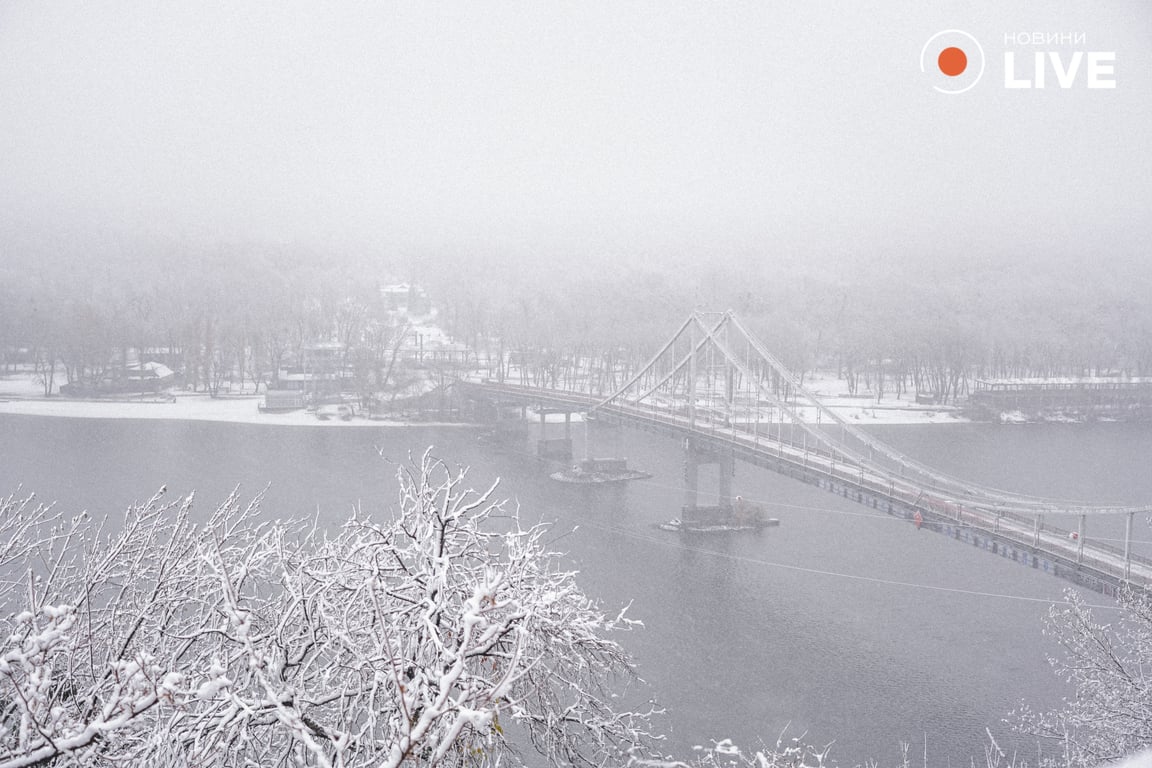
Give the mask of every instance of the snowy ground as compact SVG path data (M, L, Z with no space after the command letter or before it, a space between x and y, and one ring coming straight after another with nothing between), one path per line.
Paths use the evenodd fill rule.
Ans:
M893 391L889 390L878 400L874 392L853 397L848 395L847 382L836 378L834 374L820 373L804 376L803 387L823 400L824 404L843 418L864 424L960 423L969 421L953 406L916 405L914 393L905 393L898 399ZM815 421L815 409L799 409L803 418L808 421Z
M861 400L854 399L843 401L826 400L825 405L846 420L861 424L939 424L962 423L969 421L952 407L930 406L919 406L907 403L890 404L884 401L877 405L874 398ZM816 408L798 408L801 418L810 423L817 422Z
M31 398L38 397L43 397L44 390L42 384L31 374L7 374L0 377L0 400L6 396ZM58 385L53 388L54 392L58 390Z
M313 414L303 411L284 413L261 413L258 407L263 401L263 395L232 396L216 399L200 394L177 392L172 402L156 402L154 397L130 401L98 400L70 400L57 397L43 398L41 386L30 373L0 377L0 413L89 418L175 419L308 426L352 427L402 425L410 422L369 420L360 418L343 421L337 418L322 421ZM845 383L831 376L805 378L805 387L823 398L826 405L844 418L860 424L947 424L967 421L952 407L916 405L907 393L901 400L889 393L878 401L874 395L848 398ZM818 420L814 408L799 408L802 417L811 422ZM548 423L564 422L563 414L548 414ZM529 410L528 419L538 422L539 416ZM572 422L579 422L582 416L573 413ZM431 422L415 422L425 426Z
M325 420L318 419L315 414L301 410L287 413L261 413L257 407L263 402L263 397L250 396L215 400L205 395L178 395L174 402L152 402L90 401L50 399L6 399L0 393L0 413L66 417L128 419L157 419L215 421L293 426L358 427L419 426L445 426L438 423L422 421L417 422L385 421L355 418L346 421L336 418Z
M138 400L73 400L56 397L43 398L41 386L29 376L7 376L0 378L0 413L87 418L136 419L164 419L266 424L293 426L372 427L409 425L432 426L432 422L384 421L356 418L345 421L338 418L318 419L315 414L303 410L285 413L262 413L258 408L263 402L263 395L232 396L216 399L203 394L177 392L166 401L161 400L162 396L147 396Z

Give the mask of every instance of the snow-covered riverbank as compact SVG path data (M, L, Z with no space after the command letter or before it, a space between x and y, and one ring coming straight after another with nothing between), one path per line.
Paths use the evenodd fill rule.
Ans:
M320 419L312 412L265 413L259 410L263 396L251 396L216 399L203 395L179 395L169 402L143 401L77 400L34 398L13 399L0 392L0 413L79 418L192 420L296 426L377 427L415 425L432 425L427 421L382 421L356 417L346 421L338 418ZM834 403L835 412L857 424L940 424L959 423L967 421L950 411ZM553 414L548 417L550 423L563 421L563 416ZM815 412L804 417L816 422ZM530 413L528 419L535 420L534 415Z
M115 419L157 419L246 423L291 426L371 427L421 426L445 425L429 421L384 421L361 418L353 418L346 421L338 418L321 420L312 412L265 413L258 410L264 396L251 396L216 399L203 395L178 395L170 402L38 399L6 399L4 394L0 392L0 413L61 417Z

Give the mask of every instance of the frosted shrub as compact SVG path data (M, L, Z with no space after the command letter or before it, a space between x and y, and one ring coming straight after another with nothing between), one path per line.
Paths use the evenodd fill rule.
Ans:
M399 470L399 499L391 518L375 519L358 514L334 532L263 518L259 496L248 505L231 496L200 526L190 522L191 498L165 502L160 494L129 511L122 529L112 532L86 518L64 520L47 509L10 498L0 510L0 533L15 542L0 555L0 768L51 764L139 766L394 766L408 764L520 764L521 757L506 734L513 729L557 765L619 764L647 753L650 713L615 709L634 674L627 656L609 636L634 624L623 615L604 616L544 543L545 527L525 527L493 497L495 485L480 494L464 486L465 475L426 455Z

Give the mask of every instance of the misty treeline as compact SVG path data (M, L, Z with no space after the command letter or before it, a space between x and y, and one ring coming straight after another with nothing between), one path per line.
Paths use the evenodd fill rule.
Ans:
M398 348L407 330L403 319L387 312L380 294L378 275L366 275L356 269L334 270L333 265L293 251L199 254L173 253L153 261L73 261L66 270L53 265L3 273L0 288L0 363L33 365L48 395L53 382L98 384L134 360L157 359L175 368L186 388L211 394L270 385L282 365L305 345L323 342L340 342L341 366L354 370L353 385L362 394L405 383L396 361Z
M730 260L706 260L673 270L631 268L623 258L616 267L581 270L559 265L509 277L479 267L463 275L443 272L436 287L452 331L480 351L495 340L506 354L484 359L520 361L525 365L491 373L519 376L523 383L611 392L639 370L694 310L734 310L784 363L803 377L820 369L844 379L850 392L876 395L925 393L947 403L966 393L973 379L1105 375L1152 376L1152 307L1145 299L1152 287L1152 275L1135 263L1112 269L1043 256L916 271L897 259L822 266L783 262L731 264Z
M642 366L693 309L732 309L798 374L825 369L846 381L850 393L886 394L929 393L945 403L965 394L974 378L1152 374L1152 277L1134 259L1121 266L1091 259L1054 259L1046 255L914 268L897 259L814 263L700 258L675 269L655 269L625 258L601 260L585 269L574 260L538 258L525 265L466 254L441 254L429 258L321 255L291 249L236 247L204 252L175 249L129 258L71 259L64 268L45 259L0 271L0 367L34 365L48 393L53 383L97 381L129 358L129 350L165 350L188 389L211 393L269 383L284 359L311 343L338 342L361 395L404 385L395 352L408 330L387 312L379 287L398 280L419 283L440 311L437 322L476 352L475 365L489 374L541 385L610 391Z

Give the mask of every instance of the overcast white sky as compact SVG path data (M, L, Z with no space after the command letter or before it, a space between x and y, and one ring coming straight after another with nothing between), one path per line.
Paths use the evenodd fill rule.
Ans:
M601 260L629 256L654 265L721 257L821 259L876 255L909 259L1087 251L1128 258L1149 253L1152 223L1152 8L1147 2L761 2L315 3L159 2L51 3L0 1L0 245L11 255L109 239L122 243L169 238L211 244L262 241L380 254L456 253L469 258ZM1116 51L1116 90L1057 89L1012 91L1003 89L1004 32L1084 32L1087 45L1052 47L1067 58L1073 49ZM982 83L960 97L935 93L918 68L920 49L932 34L953 27L979 38L988 60Z

